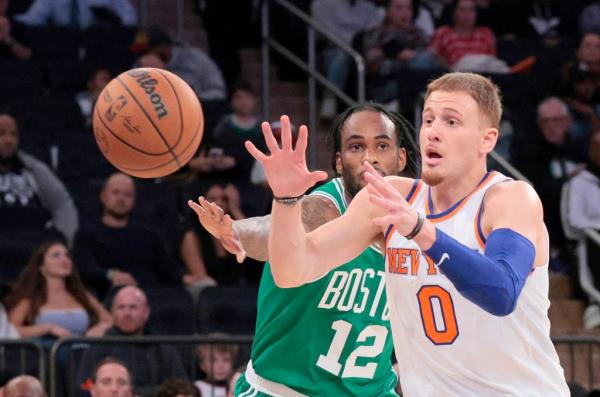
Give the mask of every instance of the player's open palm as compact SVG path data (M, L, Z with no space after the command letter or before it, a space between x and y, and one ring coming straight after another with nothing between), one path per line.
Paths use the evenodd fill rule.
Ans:
M233 221L229 215L224 213L223 209L214 203L207 201L204 197L200 196L197 203L191 200L188 201L188 205L196 213L201 224L211 235L218 239L226 250L235 255L238 262L241 263L245 259L246 255L239 238L239 236L233 227Z
M385 210L385 215L373 219L374 224L386 229L390 224L396 225L397 231L403 235L408 235L412 230L418 217L417 213L410 206L402 195L390 182L385 180L368 162L365 162L365 180L368 182L367 187L370 201L384 210Z
M290 120L285 114L281 119L281 146L277 141L274 136L269 123L265 122L261 125L266 144L271 154L265 154L249 141L244 144L251 155L262 164L269 184L275 197L292 197L301 195L309 188L319 181L327 178L327 174L322 171L309 171L306 164L306 152L308 133L306 126L301 126L295 148L292 147L292 136Z

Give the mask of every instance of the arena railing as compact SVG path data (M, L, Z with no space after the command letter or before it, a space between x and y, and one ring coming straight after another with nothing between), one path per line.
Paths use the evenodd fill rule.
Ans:
M365 61L361 54L356 51L350 46L332 34L328 29L291 3L285 0L264 0L261 5L261 11L262 23L261 27L262 45L262 106L263 116L270 121L270 88L269 84L270 72L270 49L274 50L286 59L307 73L308 77L309 115L308 126L310 131L316 131L316 86L317 82L333 93L338 99L348 106L364 102L366 98L365 79ZM317 53L316 49L317 35L319 39L323 39L345 52L353 60L357 73L357 98L355 99L349 96L343 91L330 82L317 68ZM271 4L275 4L306 25L307 32L308 58L307 63L271 35L270 14ZM315 168L317 161L316 139L310 139L309 143L310 147L308 160L309 166Z
M8 381L4 377L15 376L27 373L35 376L42 381L42 383L46 388L46 362L44 350L41 344L37 342L25 340L4 339L0 339L0 374L2 374L2 381ZM34 358L30 359L28 353L33 353Z
M562 336L553 336L552 340L562 359L561 363L564 370L567 381L580 383L578 384L589 389L600 388L600 336L586 336L564 335ZM588 368L580 368L582 366Z
M122 349L141 345L150 348L163 345L186 347L186 350L178 350L182 362L192 379L196 379L195 375L197 370L196 359L192 346L200 344L211 344L224 343L247 347L247 351L243 351L249 358L250 348L253 340L252 336L220 334L216 335L166 336L110 336L98 338L87 338L83 337L62 339L55 342L50 351L49 368L49 397L70 397L74 395L75 387L79 387L77 380L77 368L82 362L73 362L74 354L84 354L87 349L98 346L118 346ZM134 374L136 369L130 368ZM157 380L153 386L158 386ZM93 370L94 364L89 368ZM91 378L92 374L86 375Z

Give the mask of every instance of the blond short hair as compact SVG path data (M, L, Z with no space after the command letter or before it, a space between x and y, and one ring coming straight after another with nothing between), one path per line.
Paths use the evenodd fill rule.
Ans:
M455 72L453 73L448 73L434 80L428 84L425 100L435 91L444 91L448 92L463 91L470 95L478 105L482 113L487 117L494 128L499 128L500 120L502 113L502 108L500 92L498 87L489 79L483 76L473 73Z

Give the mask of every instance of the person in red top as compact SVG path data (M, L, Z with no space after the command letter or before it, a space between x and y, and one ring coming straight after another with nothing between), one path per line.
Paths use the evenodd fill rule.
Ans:
M496 52L496 46L494 33L487 27L477 26L477 15L476 2L473 0L458 0L454 3L455 8L453 12L453 26L441 26L435 32L429 47L446 66L451 69L466 55L489 55L495 58Z

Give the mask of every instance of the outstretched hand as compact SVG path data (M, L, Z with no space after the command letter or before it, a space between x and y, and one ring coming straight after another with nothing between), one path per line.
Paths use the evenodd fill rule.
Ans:
M261 127L270 155L263 153L251 141L246 141L245 146L249 153L263 166L267 180L275 197L295 197L301 195L316 183L327 178L327 174L322 171L309 171L306 164L306 151L308 135L307 126L300 126L296 147L292 149L292 135L289 117L284 115L281 119L281 148L275 138L268 122L263 122Z
M235 255L238 263L242 263L246 257L246 253L241 243L239 236L233 227L233 221L229 215L224 213L221 207L211 202L207 201L204 197L200 196L197 203L188 199L188 205L196 213L201 224L211 235L218 239L227 251Z
M369 193L369 198L371 202L386 211L385 215L373 219L373 223L382 228L386 228L391 224L395 225L398 232L403 235L408 235L413 229L418 219L418 214L408 203L399 191L373 168L370 163L364 161L365 171L365 179L367 182L367 190Z

